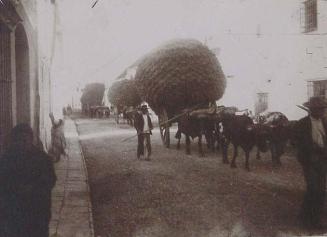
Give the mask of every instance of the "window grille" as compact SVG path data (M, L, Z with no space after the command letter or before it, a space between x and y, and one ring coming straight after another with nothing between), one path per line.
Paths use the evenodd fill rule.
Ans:
M304 11L301 12L305 15L301 17L304 18L304 33L312 32L313 31L317 30L318 25L317 14L317 0L306 0L304 3Z

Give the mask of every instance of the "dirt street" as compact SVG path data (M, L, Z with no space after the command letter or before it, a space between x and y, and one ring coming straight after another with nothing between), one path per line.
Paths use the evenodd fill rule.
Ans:
M131 237L150 237L176 236L180 237L249 236L282 236L307 234L298 224L297 217L304 189L304 184L300 167L291 151L282 157L283 166L279 169L272 169L270 154L263 155L262 160L256 160L253 152L251 156L250 163L251 172L247 172L244 168L244 157L241 151L237 161L238 168L232 170L228 165L222 164L222 158L220 152L213 153L205 150L207 155L203 158L198 156L197 143L193 142L192 155L186 156L183 144L181 150L177 150L175 145L174 132L171 133L172 147L168 149L163 147L158 129L154 130L152 138L153 153L151 161L140 160L136 158L137 137L133 137L125 141L121 141L136 134L135 130L126 124L116 124L113 119L106 120L94 119L76 119L89 174L96 237Z

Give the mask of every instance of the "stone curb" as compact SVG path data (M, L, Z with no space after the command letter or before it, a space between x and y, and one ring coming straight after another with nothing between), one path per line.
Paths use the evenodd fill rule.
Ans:
M94 232L92 208L87 169L80 141L76 123L70 119L66 119L65 129L65 133L67 144L67 151L68 157L62 157L60 162L55 163L55 169L58 179L55 187L52 192L52 218L50 224L50 237L94 237Z
M88 172L84 155L82 146L81 141L82 140L78 139L80 150L82 160L85 174L86 179L85 180L87 184L87 189L90 202L88 206L89 206L89 219L90 225L91 237L93 237L95 236L94 232L93 215L93 209L91 199L91 195L89 182L89 178ZM73 120L78 136L80 135L78 131L76 122L77 121Z

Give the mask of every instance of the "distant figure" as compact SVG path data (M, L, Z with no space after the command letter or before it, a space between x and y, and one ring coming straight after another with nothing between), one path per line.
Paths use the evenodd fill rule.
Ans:
M66 116L67 114L67 112L66 107L63 107L62 112L63 116Z
M49 157L44 151L33 145L33 132L30 126L26 124L20 124L12 129L11 140L8 148L0 160L0 236L7 237L49 237L49 223L51 216L51 191L55 184L56 180L53 164Z
M61 155L66 155L66 150L65 152L66 146L66 140L64 134L64 121L61 119L60 118L58 122L56 122L52 113L50 113L49 116L51 120L52 124L51 133L51 146L49 150L49 154L53 156L54 156L54 161L56 162L60 161Z
M67 114L68 116L72 115L72 111L73 113L71 105L68 104L67 109L66 108Z
M120 114L118 106L115 106L114 109L114 115L116 123L119 124L119 112Z
M249 110L249 112L248 116L253 120L254 120L254 116L251 110Z
M137 158L140 159L140 155L144 155L144 142L145 140L147 151L146 156L146 160L150 160L151 152L151 144L150 135L152 135L152 131L153 127L151 119L149 115L147 105L142 105L140 109L135 115L134 127L135 127L137 132L138 138L137 154Z
M327 108L327 102L323 99L319 97L312 97L309 101L303 104L303 105L309 109L309 115L299 120L294 127L295 137L294 137L298 152L297 155L299 161L303 169L304 178L306 183L306 191L304 197L301 213L300 215L302 223L305 227L310 228L318 229L322 228L321 217L322 217L325 198L327 162L327 141L326 137L327 133L327 125L323 118L325 108Z
M127 120L126 121L128 124L127 118L127 114L126 114L128 107L126 106L124 106L122 110L123 120L123 121Z

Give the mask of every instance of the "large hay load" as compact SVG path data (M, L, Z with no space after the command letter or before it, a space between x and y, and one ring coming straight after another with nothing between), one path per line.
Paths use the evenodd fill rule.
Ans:
M209 102L213 102L219 99L223 96L226 85L226 79L219 63L214 53L207 47L197 40L188 39L172 41L153 51L144 57L138 66L135 78L136 83L139 93L159 117L159 121L161 125L181 113L183 109L187 108L204 107L208 106ZM169 147L169 124L165 123L160 129L164 144Z
M81 98L82 109L84 113L89 113L90 108L96 106L101 105L102 103L103 98L105 89L105 85L102 83L89 83L91 84L87 84L83 90L83 92Z
M113 83L111 87L109 88L108 97L109 102L115 106L119 107L128 106L132 106L134 107L141 104L142 101L138 93L136 88L135 81L131 80L121 80Z
M155 112L159 117L163 109L167 112L169 118L181 112L181 110L208 103L220 99L224 92L226 85L225 77L220 65L215 55L204 45L199 41L187 39L189 40L180 40L172 41L148 54L144 58L139 65L136 74L135 78L139 91L143 98Z

